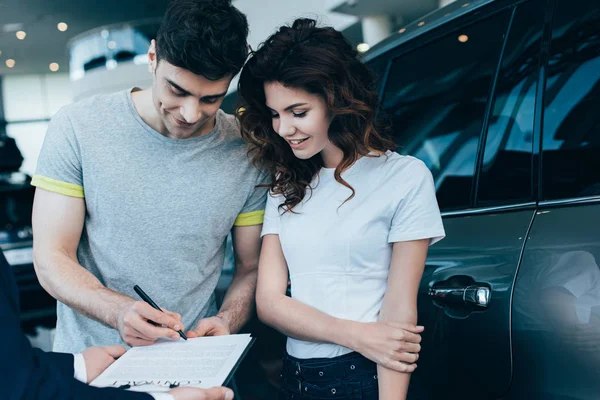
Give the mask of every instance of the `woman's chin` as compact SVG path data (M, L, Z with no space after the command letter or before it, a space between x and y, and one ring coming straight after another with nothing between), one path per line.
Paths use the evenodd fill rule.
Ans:
M313 155L314 157L314 153L304 150L296 150L292 149L293 152L296 157L303 160L310 159Z

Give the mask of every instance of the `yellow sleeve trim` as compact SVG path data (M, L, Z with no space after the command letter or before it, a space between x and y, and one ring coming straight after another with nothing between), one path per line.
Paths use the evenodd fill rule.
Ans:
M241 214L237 217L234 223L234 226L250 226L263 224L265 211L260 209L259 211L255 211Z
M34 175L30 184L42 189L72 197L80 198L84 198L84 188L81 186L69 183L56 180L40 175Z

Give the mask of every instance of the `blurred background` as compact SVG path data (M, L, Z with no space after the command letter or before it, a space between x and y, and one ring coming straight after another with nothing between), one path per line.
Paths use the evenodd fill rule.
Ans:
M300 17L312 17L343 32L374 72L385 76L380 92L381 112L389 117L399 153L417 156L431 170L448 237L430 250L419 294L419 323L426 326L418 369L411 379L411 387L429 394L431 399L598 399L600 359L600 271L597 260L600 256L600 72L600 0L233 0L233 4L247 15L251 30L248 42L255 48L280 26ZM34 190L30 182L50 118L64 105L98 94L151 85L146 54L169 0L0 0L0 247L15 270L20 292L22 325L35 347L51 349L56 318L56 302L39 286L32 264L31 208ZM236 399L275 399L285 338L254 318L245 329L259 338L236 375ZM430 291L434 284L464 286L463 281L490 289L493 306L483 309L467 304L442 304ZM230 245L216 298L222 298L234 271ZM221 108L231 113L237 100L235 79Z
M55 303L38 285L32 268L30 215L33 188L29 185L50 119L62 106L99 93L108 93L136 86L147 88L151 83L151 75L148 71L146 54L169 0L106 0L97 3L80 0L1 0L0 5L0 246L17 272L22 296L24 328L33 336L39 326L51 328L55 322ZM312 17L343 32L351 43L362 53L416 19L452 2L452 0L347 0L306 0L301 2L280 0L236 0L232 3L247 15L251 30L248 43L254 48L278 27L301 16ZM222 107L231 113L236 99L235 80ZM225 272L231 272L231 259L227 260ZM48 345L41 339L38 344L43 347ZM227 273L222 284L227 286Z
M23 327L34 345L45 350L51 350L56 319L56 302L39 285L32 264L31 208L34 192L30 182L50 119L62 106L99 93L108 93L136 86L143 88L151 86L151 75L148 71L147 49L156 32L169 0L105 0L98 2L79 0L0 0L0 247L15 270L20 291ZM247 15L250 26L249 43L254 49L279 26L302 16L314 18L341 31L361 53L429 13L453 2L453 0L234 0L233 4ZM267 339L257 345L256 358L261 358L262 372L246 371L245 385L251 393L245 398L270 398L268 385L264 385L264 378L274 380L285 339L254 320L248 329ZM218 291L221 297L231 279L233 268L232 255L229 251ZM231 113L236 100L236 78L221 108Z

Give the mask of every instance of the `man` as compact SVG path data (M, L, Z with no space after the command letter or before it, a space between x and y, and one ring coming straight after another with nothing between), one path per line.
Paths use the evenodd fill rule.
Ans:
M248 161L246 144L239 138L239 128L234 117L219 110L233 76L238 73L246 59L248 26L246 17L225 0L173 0L148 51L149 68L153 76L153 86L147 90L133 89L109 95L98 96L63 108L50 123L32 184L37 187L33 209L34 263L41 285L59 301L57 329L54 350L76 353L88 347L122 342L131 346L151 345L158 337L178 338L178 330L188 328L187 337L236 333L249 318L253 310L261 230L267 191L254 188L265 179ZM226 236L232 232L236 263L236 272L218 314L213 293L222 270ZM132 289L137 283L165 312L160 312L138 299Z
M25 336L20 330L18 290L13 273L2 252L0 251L0 352L2 359L0 366L0 397L7 400L26 399L56 399L67 400L84 398L88 400L104 399L127 400L151 400L153 396L155 400L226 400L233 399L233 392L224 388L215 388L208 390L192 388L179 388L171 390L168 394L163 393L149 394L125 391L113 388L96 388L88 386L81 382L89 383L126 351L122 346L110 346L90 348L77 355L54 353L45 353L37 349L33 349Z

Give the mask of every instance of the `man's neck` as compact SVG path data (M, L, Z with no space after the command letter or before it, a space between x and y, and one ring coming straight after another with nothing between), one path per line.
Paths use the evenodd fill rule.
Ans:
M141 90L136 88L131 92L131 96L134 107L141 119L149 126L158 132L164 135L168 135L168 132L154 106L152 95L152 88Z

